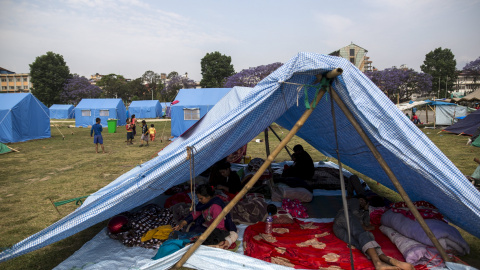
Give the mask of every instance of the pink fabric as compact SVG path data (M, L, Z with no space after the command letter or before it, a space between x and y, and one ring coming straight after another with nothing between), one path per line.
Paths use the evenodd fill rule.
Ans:
M216 204L212 204L209 208L201 212L200 211L192 212L193 220L197 219L202 214L205 220L206 221L202 224L207 227L213 222L213 221L220 213L222 211L222 207ZM225 223L224 218L218 225L216 228L223 230L226 230L225 225Z
M301 218L307 218L309 217L307 213L307 211L305 207L299 200L295 199L294 200L288 199L283 199L282 202L282 208L294 217Z
M434 219L442 221L445 221L443 216L438 210L435 206L428 202L424 201L415 201L417 202L413 202L414 206L416 207L420 214L424 219ZM404 215L406 217L412 220L416 220L414 216L408 208L405 202L399 202L395 203L392 203L390 207L391 207L392 212L396 213L400 213Z

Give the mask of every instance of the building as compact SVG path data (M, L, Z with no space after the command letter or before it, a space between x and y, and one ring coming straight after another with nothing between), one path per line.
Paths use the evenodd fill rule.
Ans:
M26 73L16 73L0 67L0 75L1 93L27 93L31 92L32 87L30 74Z
M454 83L454 90L460 94L464 96L475 91L475 90L480 89L480 72L476 73L459 72L458 75L457 79Z
M329 54L329 55L342 57L348 60L358 68L361 72L377 70L372 66L372 62L368 56L365 55L369 51L357 45L352 42L351 44Z

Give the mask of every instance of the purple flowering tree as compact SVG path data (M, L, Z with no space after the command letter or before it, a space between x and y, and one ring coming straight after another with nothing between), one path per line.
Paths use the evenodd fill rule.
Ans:
M403 69L391 68L380 71L368 71L364 74L373 82L396 104L398 98L400 102L410 100L412 94L416 93L422 95L430 93L432 89L432 76L425 73L419 73L411 69Z
M478 88L478 84L477 83L480 79L480 57L479 57L475 60L470 62L463 68L462 73L463 73L468 77L472 78L473 82L473 91L474 91Z
M278 68L284 64L278 62L267 65L263 65L246 69L243 70L229 77L228 76L224 85L225 88L231 88L235 86L254 87L262 80Z
M176 74L177 75L172 75L166 83L166 85L161 91L161 96L160 100L166 102L172 102L173 100L176 96L179 90L182 89L194 88L196 87L196 83L192 80L184 76L183 76Z
M73 77L67 80L63 88L63 92L60 94L60 98L64 103L76 105L84 98L96 98L100 97L102 91L97 85L92 85L88 79L84 77L80 77L79 75L75 74Z

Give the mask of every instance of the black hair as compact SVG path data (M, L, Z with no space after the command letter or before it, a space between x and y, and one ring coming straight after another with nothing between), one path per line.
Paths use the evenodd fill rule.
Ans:
M154 127L154 124L151 124L151 127Z
M96 118L96 122L100 122L102 120L100 118Z
M146 124L146 121L145 120L141 120L143 121L141 122Z
M198 186L196 190L196 194L203 195L201 196L208 197L213 197L215 193L214 187L209 185L203 184L199 186Z
M278 214L277 213L277 206L274 205L274 204L271 204L267 205L267 213L271 214L272 215Z
M304 151L303 147L301 146L303 145L298 144L294 146L293 149L294 152Z
M357 194L359 195L355 195L354 198L361 199L363 199L367 202L369 202L369 200L366 196L362 194Z
M373 196L370 200L370 205L373 207L381 207L385 206L385 202L383 198L379 196Z
M135 114L131 114L133 115L130 117L134 118L135 116Z
M231 166L231 164L230 163L225 161L226 162L223 162L218 165L218 169L220 170L224 170L230 168Z

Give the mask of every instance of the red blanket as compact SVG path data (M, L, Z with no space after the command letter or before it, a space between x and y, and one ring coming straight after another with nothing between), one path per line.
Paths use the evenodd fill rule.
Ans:
M333 223L307 223L297 220L291 224L273 224L273 232L271 236L265 235L265 222L259 222L246 228L244 236L244 254L259 259L269 262L296 268L317 269L327 268L332 269L351 269L350 256L347 244L335 236L332 229ZM399 260L404 261L403 257L394 244L384 235L377 228L373 233L376 240L380 245L385 254ZM355 269L374 269L372 262L359 250L353 248L353 256Z

